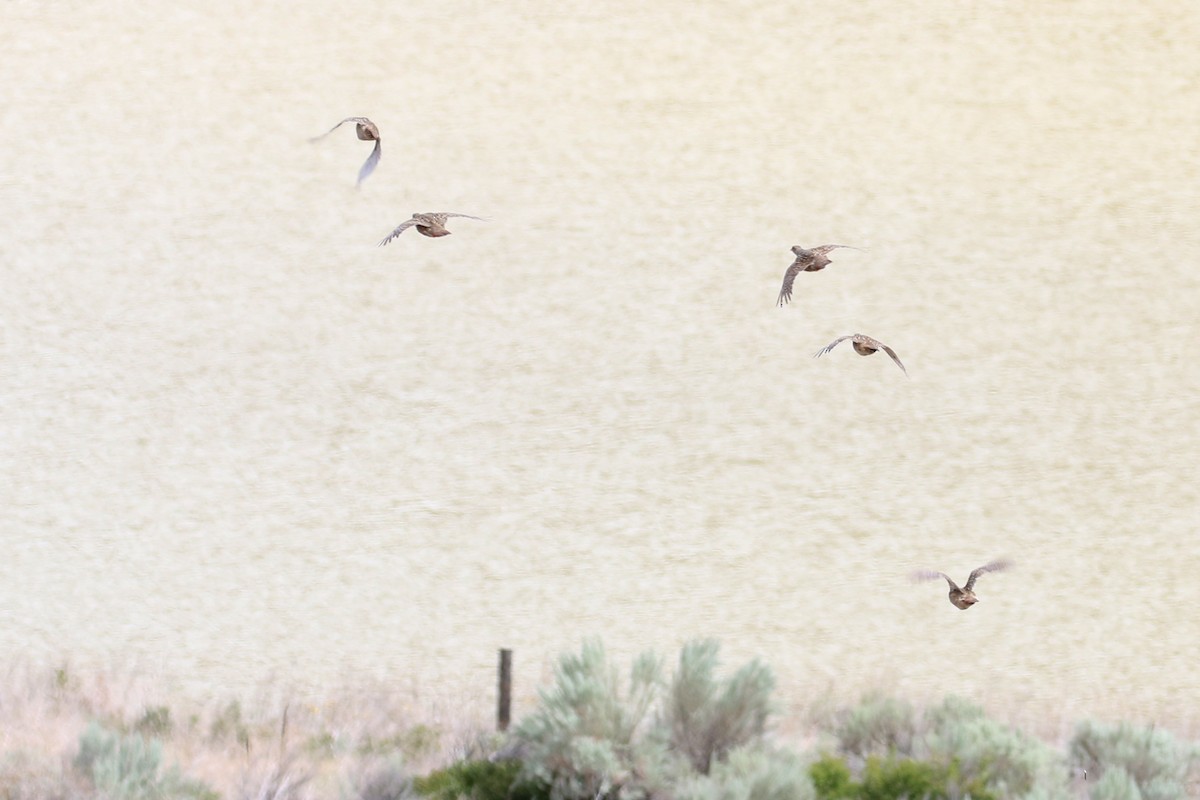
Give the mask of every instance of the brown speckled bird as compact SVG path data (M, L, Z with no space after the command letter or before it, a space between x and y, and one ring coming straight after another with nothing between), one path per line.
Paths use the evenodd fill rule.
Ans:
M814 359L829 352L840 343L848 339L852 341L855 351L861 355L868 356L879 350L885 351L907 376L907 371L893 349L872 337L858 333L839 337L814 353Z
M979 600L973 591L973 586L980 575L990 572L1008 569L1012 565L1006 560L996 560L973 570L964 586L960 588L950 577L941 572L929 570L920 570L912 573L912 580L917 581L932 580L940 577L946 580L950 588L948 596L951 603L959 609L967 609Z
M374 170L381 157L381 137L378 128L372 121L365 117L350 117L344 119L324 134L314 137L310 141L316 142L328 135L347 122L355 122L358 139L366 141L375 141L375 146L360 170L357 181L356 186L360 185Z
M470 215L448 212L433 212L431 213L414 213L411 219L404 221L393 230L389 235L379 242L379 246L384 246L404 232L408 228L415 226L418 232L425 236L435 238L450 235L450 231L446 229L445 224L449 218L458 217L467 218L482 221L487 221L486 219Z
M826 255L834 249L842 248L862 250L856 247L836 244L827 244L807 249L798 245L791 248L796 257L785 273L781 290L777 300L777 305L781 306L790 301L792 294L792 289L795 278L801 272L813 272L823 270L831 261Z

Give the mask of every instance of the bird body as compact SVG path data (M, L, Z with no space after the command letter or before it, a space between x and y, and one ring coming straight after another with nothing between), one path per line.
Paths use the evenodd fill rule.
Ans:
M360 169L356 186L361 185L362 181L373 172L381 157L381 136L378 128L372 121L365 117L349 117L344 119L324 134L309 140L315 142L330 134L346 122L355 122L357 138L364 141L374 141L375 145L371 153Z
M389 235L379 242L379 246L385 245L411 227L415 227L422 235L435 238L452 234L445 226L448 219L454 217L461 217L483 221L487 220L475 216L450 212L438 212L422 213L418 212L413 214L411 218L398 225Z
M823 270L831 261L826 254L837 248L862 249L857 247L835 244L830 244L807 248L797 245L790 248L796 258L785 273L781 290L777 300L777 305L781 306L790 301L792 294L792 286L797 275L801 272L813 272Z
M966 610L976 603L978 599L973 590L976 581L979 576L989 572L1006 570L1012 565L1004 559L991 562L973 570L964 586L960 588L949 576L942 572L929 570L920 570L913 573L912 577L914 581L920 581L941 578L945 579L950 587L948 595L950 602L959 609Z
M874 338L863 334L856 333L839 337L814 353L814 359L829 352L842 342L851 339L854 350L859 354L865 356L870 355L880 350L886 352L902 371L907 375L906 369L893 349Z

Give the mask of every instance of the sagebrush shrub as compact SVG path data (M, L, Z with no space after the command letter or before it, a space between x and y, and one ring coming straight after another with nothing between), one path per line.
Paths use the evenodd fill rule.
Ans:
M909 704L896 699L876 694L866 696L859 705L844 714L835 731L842 752L865 758L873 754L887 755L891 754L912 755L916 724L915 712Z
M1068 774L1062 757L1043 742L989 718L982 709L960 698L950 697L918 716L907 703L880 695L870 695L856 708L843 713L835 731L841 752L859 759L886 757L899 765L903 757L953 771L953 782L980 786L999 796L1035 800L1054 800L1068 796Z
M725 760L713 764L710 774L695 777L683 783L674 794L675 800L814 800L817 796L804 762L797 755L784 751L768 750L756 747L747 747L731 751Z
M1170 732L1126 724L1108 725L1086 721L1078 725L1070 746L1071 765L1087 770L1089 777L1095 776L1098 788L1092 792L1097 798L1100 785L1114 797L1122 797L1128 793L1127 785L1130 780L1138 792L1138 797L1147 800L1169 800L1186 796L1189 771L1195 766L1197 754L1196 747L1179 741ZM1108 773L1121 771L1129 781L1120 776L1107 780Z
M123 736L92 722L81 736L79 750L73 761L74 768L104 794L115 800L164 800L168 798L216 798L217 794L201 783L183 778L177 768L162 769L162 748L159 742L145 739L138 734Z
M681 651L678 667L668 690L663 720L668 729L671 747L687 758L697 772L707 775L715 758L720 759L735 748L747 744L763 735L771 709L770 697L774 687L774 678L769 668L757 660L750 662L728 679L720 680L716 675L718 644L713 639L687 643Z
M633 662L627 689L623 692L616 668L608 664L602 644L594 640L585 642L579 655L563 655L555 672L555 684L541 692L540 707L517 726L515 735L525 747L523 778L549 786L552 800L594 800L599 797L645 797L666 757L664 744L653 736L639 736L661 687L661 664L652 653L644 653Z
M960 698L950 697L926 712L927 729L922 738L923 756L945 763L955 763L966 778L985 780L988 786L1005 796L1021 797L1032 791L1039 782L1065 787L1065 769L1058 756L1043 742L987 717L982 709Z
M1122 768L1118 766L1107 770L1100 778L1094 782L1089 794L1089 800L1143 800L1143 796L1133 778Z

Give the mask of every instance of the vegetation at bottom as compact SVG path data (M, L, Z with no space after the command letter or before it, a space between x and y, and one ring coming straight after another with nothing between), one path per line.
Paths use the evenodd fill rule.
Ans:
M114 800L164 800L168 798L194 798L198 800L217 800L219 795L201 782L185 778L176 767L164 767L162 746L157 740L144 738L138 733L123 735L92 722L80 737L78 751L72 763L75 770L99 795Z
M1200 796L1200 746L1163 730L1121 723L1079 722L1064 750L988 717L979 706L953 696L922 710L898 698L872 694L820 722L807 751L785 747L774 733L774 674L758 659L725 671L714 640L686 643L673 665L652 653L643 653L624 668L611 659L595 639L561 658L535 709L504 736L425 719L400 725L401 708L374 697L327 706L284 707L274 716L249 712L233 701L206 713L183 714L162 704L138 704L133 709L100 700L111 692L88 693L82 681L65 667L26 695L0 686L0 709L8 736L0 753L0 800L419 800L984 800L1170 800ZM51 718L78 721L66 750L38 749L42 739L20 736Z
M484 800L491 798L507 798L511 800L542 800L549 795L545 786L522 779L522 765L520 761L507 759L498 761L480 760L461 761L414 780L414 788L419 795L437 800L459 800L465 798Z

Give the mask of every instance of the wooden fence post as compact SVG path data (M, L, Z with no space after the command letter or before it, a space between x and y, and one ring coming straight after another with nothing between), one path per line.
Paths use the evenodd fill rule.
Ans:
M503 733L509 727L511 715L512 653L512 649L499 649L499 679L497 717L497 729Z

